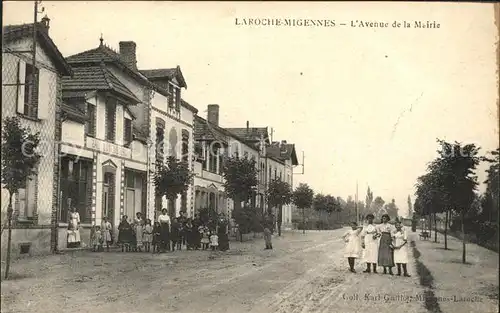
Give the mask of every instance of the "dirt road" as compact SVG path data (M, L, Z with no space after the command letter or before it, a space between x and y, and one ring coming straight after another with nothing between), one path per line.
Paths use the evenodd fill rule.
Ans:
M37 263L32 260L22 260L13 265L13 272L24 275L16 280L2 282L2 312L91 312L95 313L106 312L140 313L173 312L189 313L194 312L254 312L258 313L277 312L287 313L318 312L364 312L369 309L384 312L403 310L407 313L426 312L421 301L407 301L399 297L418 294L422 290L415 275L409 278L361 273L363 264L357 265L358 274L347 272L347 261L342 257L343 244L339 237L344 230L335 231L308 232L305 236L298 232L285 233L283 237L274 239L275 250L264 251L262 239L249 243L232 243L231 250L225 253L215 253L204 251L184 251L159 255L140 253L96 253L82 252L74 255L52 256L39 259Z

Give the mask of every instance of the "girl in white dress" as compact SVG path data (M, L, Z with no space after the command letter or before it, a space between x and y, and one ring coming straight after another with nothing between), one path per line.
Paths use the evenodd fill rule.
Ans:
M69 217L67 236L67 242L68 248L75 248L80 247L80 216L78 212L77 211L76 207L72 207Z
M362 249L361 239L360 235L363 228L358 226L356 222L351 222L351 230L347 231L342 237L346 243L344 257L348 258L349 267L351 272L355 273L354 267L355 263L355 259L361 257Z
M218 249L218 236L216 232L214 231L212 231L210 237L210 246L213 252L214 251Z
M408 255L407 233L400 222L396 222L395 226L397 230L393 234L393 241L392 246L394 250L394 262L397 267L397 275L401 277L401 266L403 270L403 275L406 277L410 277L407 270Z
M109 251L109 247L112 243L112 238L111 234L112 230L112 226L107 217L104 217L102 222L101 224L101 228L103 240L103 247L105 244L107 251Z
M373 225L374 215L369 213L366 217L368 225L364 227L362 234L363 242L363 246L364 250L363 257L364 262L366 262L366 268L365 273L371 273L371 264L373 268L373 273L377 273L377 264L378 258L379 240L377 234L377 230L374 224Z

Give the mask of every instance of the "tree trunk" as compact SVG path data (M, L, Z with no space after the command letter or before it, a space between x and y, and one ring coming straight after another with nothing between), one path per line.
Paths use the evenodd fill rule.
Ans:
M429 234L430 238L429 239L433 237L431 237L432 235L432 214L429 214L428 217L429 221L428 222L428 226Z
M305 234L305 208L302 208L302 216L303 230L303 234Z
M437 244L437 221L436 214L435 211L433 215L434 219L434 240Z
M465 227L465 215L463 210L462 209L461 216L461 222L462 240L462 259L462 263L466 264L466 246Z
M444 240L445 250L449 249L448 248L447 243L447 234L448 224L449 214L449 210L446 210L445 219L444 236Z
M277 207L279 207L278 216L277 227L278 225L278 236L281 236L282 217L283 213L282 210L282 206L281 204Z
M8 238L7 247L6 262L5 275L5 279L8 279L9 272L10 268L11 258L11 251L12 231L12 214L13 216L12 201L13 193L9 193L9 201L7 213L8 217Z

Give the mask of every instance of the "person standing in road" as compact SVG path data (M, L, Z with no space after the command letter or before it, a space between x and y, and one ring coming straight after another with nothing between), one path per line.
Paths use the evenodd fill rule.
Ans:
M274 220L272 214L268 211L264 218L264 232L265 248L266 250L271 249L273 249L272 242L272 238L273 224Z
M363 228L362 226L358 226L356 222L351 222L351 229L345 233L342 237L346 243L344 255L348 260L349 270L354 273L356 272L354 268L355 263L355 259L360 257L362 252L361 241L360 235Z
M402 226L401 222L397 221L395 225L396 230L393 234L394 261L397 266L397 275L401 277L401 266L403 270L403 275L406 277L410 277L407 270L408 257L407 242L407 232Z
M374 224L373 225L374 215L369 213L366 217L368 224L364 228L362 234L363 250L363 259L366 264L366 268L365 273L371 273L371 266L373 269L373 273L377 273L377 265L378 257L379 241L376 228Z
M394 266L394 255L392 247L392 235L395 231L395 227L389 224L390 217L386 213L382 217L382 224L378 225L377 228L378 235L380 238L378 254L378 266L383 266L383 273L393 275L392 269Z
M162 251L165 252L170 250L170 231L171 221L166 208L163 208L160 215L158 217L158 221L160 225L160 233L161 239Z

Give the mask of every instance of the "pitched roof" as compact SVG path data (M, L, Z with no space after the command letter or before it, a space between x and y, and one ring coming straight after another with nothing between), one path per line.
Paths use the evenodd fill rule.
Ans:
M63 118L67 118L71 120L83 123L88 119L84 112L75 106L72 106L67 104L63 102L61 106Z
M62 82L63 90L67 95L69 91L91 91L95 90L102 91L111 91L131 101L135 104L141 102L117 77L102 64L97 66L76 67L73 69L74 73L73 77L63 77Z
M220 127L215 125L200 117L196 115L194 121L194 140L197 141L207 140L210 141L220 141L224 143L228 143L228 138L227 133Z
M141 73L149 79L153 81L159 79L163 79L167 78L169 80L176 78L178 81L181 87L187 88L187 85L179 65L175 68L153 69L144 70L140 70Z
M159 77L148 78L142 71L138 71L131 68L120 59L120 54L115 51L104 44L100 44L97 48L92 49L67 57L66 60L74 67L78 67L90 65L94 65L104 63L110 63L116 65L141 83L153 89L157 92L167 97L170 95L167 90L158 85L153 81ZM198 110L185 101L181 101L181 105L185 106L189 110L195 113L199 112ZM177 78L181 80L185 86L185 82L179 67L172 69L179 73Z
M66 61L57 47L48 34L43 24L37 22L36 26L37 38L40 44L44 49L44 50L53 61L56 68L62 75L72 75L72 70L70 65ZM33 36L34 23L29 24L11 25L2 26L3 45L10 42Z
M269 137L268 132L268 128L266 127L252 127L250 128L226 128L226 130L239 137L246 141L253 142L259 142L262 136L267 142Z
M292 163L292 165L298 165L298 161L295 149L295 145L293 144L281 143L274 143L268 146L267 145L266 151L268 156L278 158L282 160L287 160L291 159Z

